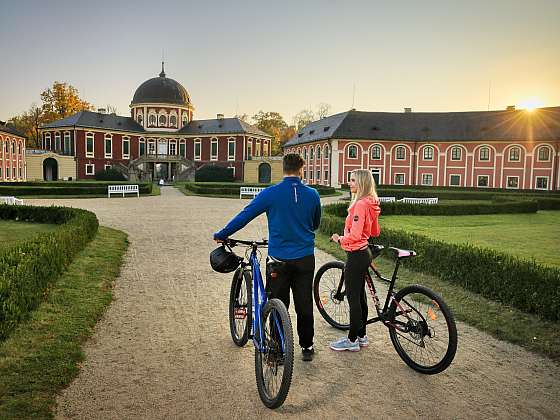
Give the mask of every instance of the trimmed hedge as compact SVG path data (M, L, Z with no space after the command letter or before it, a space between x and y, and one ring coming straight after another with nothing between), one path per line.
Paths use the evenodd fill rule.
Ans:
M185 189L194 193L202 195L209 194L239 196L240 187L245 186L263 187L266 188L272 184L258 184L228 183L185 183ZM317 185L310 185L310 187L314 188L318 191L320 195L329 195L335 193L335 189L332 187Z
M53 233L38 235L34 238L0 250L0 339L5 339L11 330L22 320L27 318L32 310L40 304L48 290L73 259L97 233L98 221L95 214L84 210L62 207L45 207L0 205L0 219L43 223L58 224L62 226Z
M218 165L206 165L195 171L195 182L213 181L218 182L233 182L234 179L233 172L230 168L223 167Z
M393 215L428 215L432 216L443 215L466 215L489 214L516 213L536 213L539 209L536 200L499 201L480 203L464 203L458 200L457 202L440 203L436 205L403 203L399 202L381 202L382 215L386 216ZM324 206L325 213L331 214L340 217L346 217L347 213L348 203L336 203Z
M95 179L97 180L110 181L126 181L126 179L124 175L119 171L113 168L108 168L95 173Z
M13 184L8 186L0 185L0 196L6 195L9 196L39 196L62 195L107 195L108 183L77 183L61 183L45 185L41 184L31 185ZM152 183L138 183L140 194L150 194L152 191ZM126 183L117 183L120 184L128 184Z
M521 260L513 256L489 249L481 248L470 245L452 244L428 238L422 235L381 227L381 236L374 241L383 245L415 250L418 255L405 261L408 268L437 276L444 280L486 297L517 308L526 312L536 314L548 320L556 321L560 320L560 269L544 266L532 261ZM325 212L321 222L320 231L328 235L334 232L343 232L345 219Z

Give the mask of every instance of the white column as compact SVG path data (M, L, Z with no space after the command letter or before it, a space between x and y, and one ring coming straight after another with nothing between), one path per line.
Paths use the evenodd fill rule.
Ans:
M339 188L340 184L338 180L339 170L339 159L338 140L333 139L331 142L330 155L331 163L330 184L333 188Z

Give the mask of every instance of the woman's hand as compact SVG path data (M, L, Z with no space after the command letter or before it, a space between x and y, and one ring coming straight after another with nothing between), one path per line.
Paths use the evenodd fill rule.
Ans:
M331 240L334 242L338 243L340 238L340 236L336 233L334 233L333 235L332 233Z

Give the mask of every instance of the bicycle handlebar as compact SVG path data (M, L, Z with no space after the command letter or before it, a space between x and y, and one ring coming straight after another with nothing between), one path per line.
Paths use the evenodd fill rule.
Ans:
M222 242L230 247L234 247L238 244L251 246L264 247L268 246L268 240L258 241L253 240L253 241L240 240L231 238L226 239Z

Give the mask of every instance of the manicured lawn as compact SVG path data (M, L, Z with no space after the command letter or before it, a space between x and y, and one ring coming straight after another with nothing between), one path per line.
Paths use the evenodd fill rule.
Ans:
M50 224L42 224L22 222L10 220L0 220L0 248L11 246L18 242L24 241L42 233L52 232L58 228L58 225Z
M534 259L538 262L546 265L560 267L560 255L558 251L560 247L560 211L541 211L533 214L509 214L465 216L395 216L381 217L380 226L409 231L447 242L454 243L469 243L477 246L489 248L508 253L524 259Z
M78 372L80 363L84 358L82 343L90 336L97 321L102 315L112 299L112 285L119 274L123 256L127 246L126 233L101 226L97 235L87 247L77 256L68 269L49 290L44 302L32 313L30 320L21 323L5 341L0 343L0 419L52 418L57 394L71 382Z

